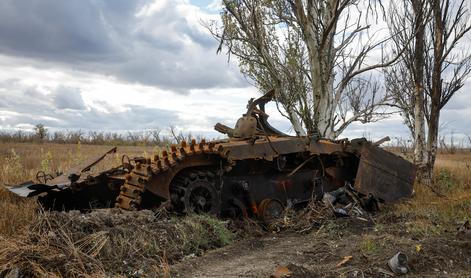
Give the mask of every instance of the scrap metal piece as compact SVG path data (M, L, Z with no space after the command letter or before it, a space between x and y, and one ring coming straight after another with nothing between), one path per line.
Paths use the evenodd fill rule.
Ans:
M401 252L397 252L388 262L388 265L392 271L396 274L400 275L407 274L408 270L407 263L408 259L407 255Z
M282 216L284 209L283 205L279 200L273 199L264 199L258 206L258 214L260 219L265 223L269 224Z
M387 136L373 143L373 145L377 146L381 146L380 145L391 140L389 136Z
M289 270L286 266L278 266L276 270L270 277L271 278L283 278L292 277L293 273L293 272Z
M6 186L7 189L13 193L21 197L32 197L40 194L44 192L47 192L56 188L58 187L54 186L51 186L43 184L37 184L32 181L28 181L26 182L21 184L17 186Z
M28 181L17 186L4 186L10 191L21 197L33 197L45 192L58 191L69 188L74 183L78 183L83 182L88 179L96 177L104 172L93 175L87 176L81 175L85 172L90 171L90 169L105 158L109 154L116 152L117 148L113 147L100 156L95 156L72 168L65 173L52 179L46 179L46 174L44 173L36 175L40 182ZM103 171L112 173L115 169Z
M249 116L244 116L238 120L234 129L233 136L235 138L245 139L249 139L256 135L256 129L257 121L255 117Z
M108 155L117 151L117 147L113 147L107 151L103 154L98 156L92 157L88 159L76 166L70 169L65 173L56 177L48 182L47 185L54 186L70 186L72 182L81 182L88 177L82 175L82 173L90 171L90 169L104 159Z
M355 181L354 188L359 192L366 195L372 195L382 201L391 202L401 199L411 197L413 190L413 184L415 179L416 169L415 165L408 161L399 157L392 153L370 144L364 144L361 152L361 156Z

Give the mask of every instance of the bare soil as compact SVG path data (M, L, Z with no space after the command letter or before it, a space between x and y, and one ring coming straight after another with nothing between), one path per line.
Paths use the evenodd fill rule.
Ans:
M399 251L406 253L408 257L409 277L471 277L471 232L448 231L438 236L433 236L420 239L406 232L401 224L389 223L390 224L363 225L351 219L337 219L307 234L288 232L277 233L240 241L236 243L217 250L210 251L199 257L187 259L171 267L172 276L179 277L269 277L274 274L278 267L285 267L293 274L289 277L390 277L392 273L387 264L388 260ZM345 264L338 265L346 256L353 256Z

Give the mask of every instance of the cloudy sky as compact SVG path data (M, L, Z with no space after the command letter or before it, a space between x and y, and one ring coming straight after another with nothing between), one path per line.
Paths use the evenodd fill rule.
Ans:
M219 18L218 0L22 0L1 0L0 5L0 130L31 129L36 123L42 123L50 129L68 129L124 131L164 128L172 125L183 131L213 137L219 136L213 130L213 125L217 122L233 125L243 111L249 98L258 96L257 91L240 74L236 64L228 63L226 55L216 55L217 43L200 23ZM443 113L443 133L471 134L471 85L469 81L463 91L453 99ZM403 127L399 115L390 119L367 125L355 124L344 133L346 137L367 136L375 139L385 135L396 136L407 136L407 130ZM273 113L271 119L274 125L285 131L289 131L289 124L279 115Z

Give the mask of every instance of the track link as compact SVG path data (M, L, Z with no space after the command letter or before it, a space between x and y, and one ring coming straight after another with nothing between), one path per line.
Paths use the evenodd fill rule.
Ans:
M128 210L138 210L140 206L142 200L141 196L145 189L146 184L152 177L151 164L149 160L141 159L137 161L136 160L134 169L126 176L125 182L120 189L120 193L116 200L115 206Z
M185 162L186 158L194 155L203 154L214 154L221 155L219 150L216 148L214 143L206 143L204 139L197 143L193 139L189 145L184 141L179 145L172 146L170 152L164 151L162 153L162 158L158 155L154 156L153 160L144 158L138 158L134 159L135 166L133 170L126 176L125 183L121 186L119 196L116 198L115 207L121 208L127 210L139 210L142 200L142 194L151 179L157 175L162 174L170 170L177 165Z

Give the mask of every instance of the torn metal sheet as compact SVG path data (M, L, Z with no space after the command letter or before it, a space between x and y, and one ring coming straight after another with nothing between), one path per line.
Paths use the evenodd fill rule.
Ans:
M84 180L86 177L81 174L87 172L94 166L104 159L108 155L116 152L117 147L113 147L101 155L90 158L78 165L68 170L67 172L60 175L48 182L47 181L47 185L54 186L64 186L71 185L72 182L76 182L78 183Z
M40 194L45 192L49 192L55 190L62 190L70 187L73 183L77 184L83 182L88 179L101 175L103 173L99 173L94 175L81 175L84 173L90 171L90 169L105 158L108 154L115 153L117 149L115 146L101 155L93 157L88 159L82 163L70 169L65 173L58 176L50 180L45 183L41 182L28 181L19 185L15 186L5 186L8 190L17 195L23 197L33 197Z
M411 197L413 190L413 185L416 173L416 168L414 164L390 152L370 144L367 144L362 147L360 162L356 176L354 187L357 191L366 195L372 195L382 201L391 202L401 199Z
M54 189L58 187L54 186L51 186L43 184L39 184L32 182L34 181L29 181L16 186L6 186L7 189L13 193L21 197L32 197L37 195Z

